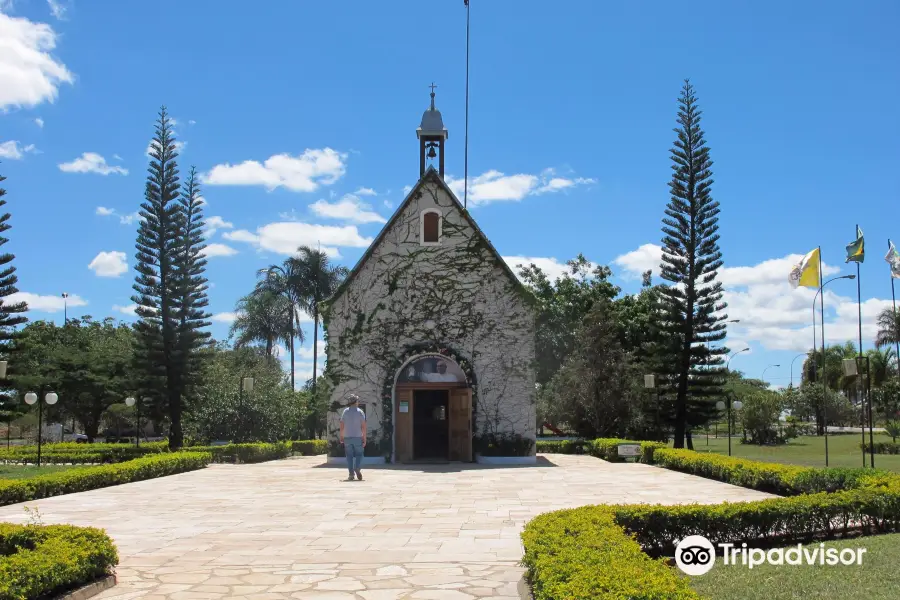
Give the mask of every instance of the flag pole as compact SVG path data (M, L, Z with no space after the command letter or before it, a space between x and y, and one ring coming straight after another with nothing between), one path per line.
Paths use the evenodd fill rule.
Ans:
M820 295L821 323L822 353L823 368L822 369L823 395L822 411L824 424L825 448L825 466L829 467L828 434L827 403L827 386L825 345L824 322L824 305L823 276L821 252L821 246L818 247L819 270L818 274L820 283L819 287Z
M857 386L861 412L862 452L862 467L866 468L866 456L865 429L866 425L865 412L865 405L862 366L862 344L861 299L860 262L855 260L857 269L858 311L858 338L859 344L858 348L857 371ZM859 229L857 224L856 231L858 234Z
M892 300L893 304L893 312L895 324L897 320L897 314L895 292L894 285L893 268L891 271ZM895 340L896 346L896 354L895 359L897 362L898 371L898 375L900 375L900 337ZM891 247L891 239L888 240L889 246L889 250Z
M468 170L468 135L469 113L469 33L470 29L469 24L470 3L469 0L465 0L466 12L467 12L466 21L466 75L465 98L465 130L464 153L464 208L467 208Z

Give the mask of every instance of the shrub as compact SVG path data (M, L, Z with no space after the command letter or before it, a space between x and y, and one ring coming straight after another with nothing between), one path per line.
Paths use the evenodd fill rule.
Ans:
M509 433L490 433L475 437L475 452L485 456L501 456L505 457L510 456L518 457L525 456L532 456L535 442L532 438L527 438L519 434Z
M859 479L872 474L872 469L854 468L818 468L768 463L687 450L666 448L655 451L655 461L659 466L773 494L792 495L835 491L860 487Z
M206 452L212 456L212 462L219 463L256 463L280 459L290 456L291 450L290 442L263 443L252 443L230 444L219 446L210 446L190 447L189 452Z
M581 440L555 440L551 441L541 440L536 441L536 453L543 453L568 454L585 454L589 442Z
M301 440L292 442L292 452L306 456L327 454L328 450L328 444L326 440L320 440Z
M610 462L624 462L625 458L618 455L618 446L621 444L640 444L642 453L639 461L648 464L653 464L656 450L666 448L667 444L660 442L644 442L614 438L599 438L591 441L588 447L590 454L594 456Z
M363 453L365 457L390 457L391 453L391 439L376 440L368 439ZM345 450L343 444L336 440L330 440L328 443L328 457L345 457Z
M176 453L163 453L116 464L97 466L14 480L0 480L0 506L64 494L84 491L153 478L204 468L211 460L211 454L204 452L178 452Z
M111 539L100 529L62 525L37 526L0 523L0 600L20 600L49 597L85 584L110 573L118 561L117 551Z
M168 451L167 442L149 442L137 447L125 444L105 443L88 444L68 443L43 444L41 450L41 464L102 464L123 462L151 454L155 454ZM0 450L0 462L24 464L33 464L37 462L37 446L29 445Z
M523 561L535 600L581 599L602 600L695 600L701 597L689 587L689 582L661 560L655 560L643 552L640 545L615 523L612 507L596 506L550 512L538 516L529 522L521 535L525 551Z
M876 442L874 445L875 454L891 454L893 455L900 454L900 443L888 442ZM868 443L862 444L859 445L864 452L869 453L870 451L870 446Z

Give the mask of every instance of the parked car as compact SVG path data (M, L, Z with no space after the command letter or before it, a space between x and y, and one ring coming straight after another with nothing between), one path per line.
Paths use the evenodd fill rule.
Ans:
M65 442L88 443L88 436L75 432L59 423L52 423L45 426L43 430L43 436L46 441L53 442Z

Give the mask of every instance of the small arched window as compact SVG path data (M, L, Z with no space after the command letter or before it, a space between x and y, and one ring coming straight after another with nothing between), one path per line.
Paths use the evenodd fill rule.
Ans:
M426 245L436 245L440 243L440 239L442 232L442 217L440 212L435 209L426 209L421 213L420 220L420 236L421 244Z

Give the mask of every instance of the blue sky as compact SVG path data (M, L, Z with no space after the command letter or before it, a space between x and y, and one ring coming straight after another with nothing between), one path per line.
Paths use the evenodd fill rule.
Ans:
M883 259L888 237L900 235L893 213L900 194L900 69L899 5L895 2L694 2L690 12L665 2L637 2L472 0L469 175L473 214L499 251L515 265L527 257L552 270L581 251L592 261L609 264L626 292L638 289L637 273L658 263L660 222L667 195L677 94L686 76L697 88L714 165L714 196L721 204L721 241L730 317L742 320L729 334L732 349L752 348L731 363L755 378L771 363L765 379L776 385L788 384L792 358L811 344L812 290L791 290L786 275L800 255L821 244L828 272L856 272L842 263L857 222L867 235L868 255L862 270L864 345L870 348L875 316L891 299L889 271ZM236 299L251 289L257 269L282 260L296 245L320 243L351 267L418 177L416 127L428 102L428 83L437 83L437 102L449 131L447 172L456 190L463 179L465 9L462 1L328 2L116 2L112 0L0 0L0 165L13 226L7 248L16 253L22 294L32 303L31 319L62 319L60 292L71 293L69 314L129 319L137 209L143 197L147 147L158 107L165 103L175 119L183 174L193 164L204 176L212 252L208 272L214 336L225 338ZM829 344L856 337L856 285L841 280L826 295L826 330ZM298 373L312 373L309 342L298 355Z

